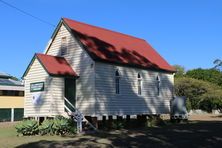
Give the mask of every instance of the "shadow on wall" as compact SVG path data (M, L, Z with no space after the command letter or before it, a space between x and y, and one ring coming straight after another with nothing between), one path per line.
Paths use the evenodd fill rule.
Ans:
M96 115L101 115L105 114L112 115L114 114L119 115L126 115L126 113L137 114L142 114L149 113L153 114L158 113L162 110L169 112L169 100L168 103L164 99L166 98L158 98L154 95L149 97L142 96L138 96L137 91L137 74L134 69L130 68L125 69L124 67L121 71L122 75L120 85L121 83L121 87L126 89L122 90L120 95L115 95L115 80L114 75L115 71L115 67L113 65L112 71L110 71L104 67L103 71L109 71L106 76L104 73L97 72L97 65L94 66L96 72L95 79L95 90L92 85L87 85L92 83L92 79L88 78L88 80L81 81L81 77L85 74L87 74L89 69L87 68L80 68L80 80L79 82L83 83L80 89L89 94L94 90L96 98L93 96L89 96L82 94L83 98L79 100L78 99L80 107L86 105L86 107L92 110L94 108ZM94 49L96 48L98 50L87 50L90 55L92 55L93 59L96 59L98 54L104 59L111 59L111 62L121 61L133 65L135 63L139 65L143 65L145 67L150 67L153 69L157 69L159 68L156 64L152 63L140 54L136 52L132 52L123 48L121 52L116 51L114 46L110 44L100 40L96 38L85 35L78 32L73 33L78 36L82 43L87 43L87 47ZM169 84L168 88L163 88L172 91L172 84L168 77L165 78L165 83ZM84 55L81 55L81 59L79 64L83 66L90 66L88 65L84 65L80 62L86 60ZM89 102L93 102L87 99L95 99L95 104ZM156 77L149 76L152 79L156 80ZM132 80L126 78L133 78L136 82ZM88 75L88 77L92 77L95 75ZM104 85L99 85L101 81ZM148 83L145 87L149 87ZM86 104L86 99L89 103ZM83 51L82 54L86 54ZM93 71L90 72L93 74Z
M53 88L55 85L53 83L53 77L49 76L44 79L45 85L44 91L40 92L36 92L39 93L40 93L40 97L42 100L42 102L40 104L36 105L33 104L34 110L35 110L35 114L40 115L44 115L42 116L46 115L47 116L49 114L54 115L54 113L59 113L57 102L56 103L55 99L60 99L54 96ZM46 100L47 98L47 102Z
M121 75L120 82L120 94L115 94L115 79L114 75L115 71L115 66L109 65L110 66L103 67L102 71L98 70L96 74L96 89L96 102L95 107L97 111L97 114L101 115L105 114L112 115L125 115L148 114L154 114L169 113L169 106L171 95L165 95L167 97L157 97L157 92L155 84L155 76L149 72L147 73L142 73L144 77L151 79L152 80L147 80L143 83L142 90L142 95L138 95L137 90L138 87L137 82L137 75L139 70L137 70L130 68L125 68L119 67ZM169 90L167 91L172 91L172 84L170 80L166 76L164 83L168 83L169 85L166 89L166 85L162 88L160 93L164 95L163 91Z
M75 52L79 52L80 48L79 45L76 44L73 48L69 49L74 54L67 58L67 62L74 64L74 69L80 77L76 81L77 85L76 90L77 90L76 94L78 103L84 110L85 114L116 114L116 115L128 113L135 113L140 114L147 113L157 113L160 106L164 110L169 110L169 106L164 100L164 98L158 98L154 95L150 95L150 97L140 96L139 97L136 91L137 89L137 74L133 68L121 68L122 77L121 80L121 87L126 89L122 90L120 95L115 95L115 81L114 77L115 69L114 65L111 72L107 69L110 72L105 74L101 72L97 72L95 76L93 71L96 71L97 65L90 66L94 61L90 61L85 51L75 54ZM111 62L121 61L126 62L132 62L130 64L136 63L143 66L147 67L151 67L155 69L159 67L149 61L143 56L136 52L132 52L126 49L122 49L121 53L115 50L114 46L110 44L100 40L94 37L87 36L77 32L73 33L78 36L82 42L87 41L87 46L91 48L96 48L99 50L91 51L87 50L95 59L99 53L104 59L108 58L111 59ZM171 81L167 78L165 80L170 86L164 86L168 89L171 89L172 85ZM69 39L68 42L69 45L73 45L73 39ZM147 83L145 87L150 88L149 83ZM149 77L152 79L152 75L148 72ZM98 81L102 82L105 85L100 85ZM80 60L76 61L79 55ZM144 95L150 92L143 92ZM53 85L52 82L49 82L50 85ZM55 104L55 110L57 107ZM103 71L106 71L104 68ZM129 78L134 80L127 79ZM155 76L153 79L155 80ZM97 96L95 99L95 95ZM155 89L152 90L155 91Z

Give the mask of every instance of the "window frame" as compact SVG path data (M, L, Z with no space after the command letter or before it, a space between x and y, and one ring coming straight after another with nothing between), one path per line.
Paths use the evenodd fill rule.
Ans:
M67 55L68 51L68 49L67 45L68 45L67 41L67 37L65 36L61 38L61 42L60 55L60 56L64 57L63 56Z
M156 77L156 86L157 94L155 95L160 96L161 82L160 76L158 74Z
M118 69L116 69L115 72L115 93L116 95L120 95L120 91L121 93L120 88L120 83L121 75ZM117 84L117 82L118 82L118 83Z
M141 73L138 73L137 76L137 94L141 96L142 94L142 89L143 89L142 85L143 81Z

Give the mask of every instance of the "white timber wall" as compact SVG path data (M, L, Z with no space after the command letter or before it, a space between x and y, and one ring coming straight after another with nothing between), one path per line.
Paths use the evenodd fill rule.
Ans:
M64 85L64 81L62 78L52 77L49 76L40 63L37 59L35 59L28 72L25 78L25 91L24 112L24 116L27 117L49 116L51 116L60 115L64 113L64 106L63 93L64 91L62 86ZM44 91L36 92L30 92L30 85L31 83L35 83L38 82L44 82L45 87ZM42 103L38 105L34 105L33 102L33 95L38 93L42 94L41 95Z
M95 90L94 92L95 84L95 76L94 67L95 63L89 56L84 49L83 50L79 43L75 38L66 28L63 24L62 24L57 33L51 45L46 53L46 54L56 56L60 56L61 42L62 37L66 37L67 41L67 54L65 55L64 56L73 69L78 75L79 77L76 81L76 107L82 112L86 115L94 115L95 111L94 105L95 103ZM62 84L61 87L65 87Z
M157 72L127 67L118 66L96 62L95 70L96 74L95 84L96 100L95 106L97 115L126 115L149 114L165 114L169 113L170 109L170 101L173 96L173 87L174 79L173 74L169 74L161 72ZM121 75L120 82L120 94L115 94L115 70L118 69ZM138 73L140 73L142 77L142 95L138 95L137 88L138 88L137 77ZM157 95L157 83L156 78L158 75L160 78L160 96Z

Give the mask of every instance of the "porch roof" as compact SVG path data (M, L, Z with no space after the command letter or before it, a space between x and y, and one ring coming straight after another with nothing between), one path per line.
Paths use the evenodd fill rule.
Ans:
M69 64L64 57L62 57L47 55L38 53L35 55L36 57L42 65L46 71L47 71L49 75L56 76L60 76L77 77L78 75L76 73Z

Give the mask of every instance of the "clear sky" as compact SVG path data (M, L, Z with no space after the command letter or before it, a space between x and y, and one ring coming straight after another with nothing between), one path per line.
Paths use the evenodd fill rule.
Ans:
M222 0L30 0L3 0L33 15L56 25L59 21L61 17L67 17L79 21L117 31L144 39L148 42L171 64L176 64L183 65L186 69L199 68L197 67L208 68L213 67L213 61L218 58L222 59ZM37 52L42 53L55 28L31 17L23 14L5 5L0 2L0 16L1 20L0 27L0 70L16 76L21 77L33 56Z

